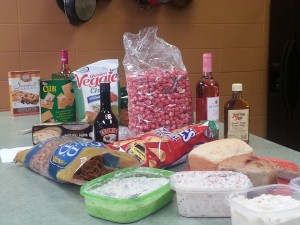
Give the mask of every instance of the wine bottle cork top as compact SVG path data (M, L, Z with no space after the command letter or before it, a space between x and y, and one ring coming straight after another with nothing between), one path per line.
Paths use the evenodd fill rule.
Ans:
M63 63L68 64L68 51L66 50L61 50L60 57L61 55L61 62L65 62Z
M243 89L243 87L241 83L235 83L233 84L232 85L232 91L242 91Z
M212 53L204 53L203 56L203 72L212 72Z

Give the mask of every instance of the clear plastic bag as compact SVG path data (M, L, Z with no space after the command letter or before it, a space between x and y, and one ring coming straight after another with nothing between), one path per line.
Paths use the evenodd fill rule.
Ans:
M178 48L169 44L157 36L157 27L149 27L140 30L138 34L125 33L123 37L125 52L125 56L123 61L126 77L128 97L128 108L129 128L137 133L149 131L160 127L164 127L168 129L176 129L191 124L193 121L191 90L187 72L182 60L181 54Z

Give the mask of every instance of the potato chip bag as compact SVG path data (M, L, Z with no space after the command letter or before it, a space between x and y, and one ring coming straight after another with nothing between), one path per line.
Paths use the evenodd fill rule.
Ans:
M126 152L134 156L139 161L141 166L144 166L158 168L166 168L187 161L187 154L197 145L217 139L217 132L215 124L213 121L203 121L203 124L198 124L190 125L171 131L164 127L153 130L128 139L117 141L106 146L122 152Z

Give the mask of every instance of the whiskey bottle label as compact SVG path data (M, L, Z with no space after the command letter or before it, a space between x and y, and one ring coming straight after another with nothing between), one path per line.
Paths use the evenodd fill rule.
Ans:
M247 141L249 137L249 109L242 109L240 110L228 110L228 138L235 138Z

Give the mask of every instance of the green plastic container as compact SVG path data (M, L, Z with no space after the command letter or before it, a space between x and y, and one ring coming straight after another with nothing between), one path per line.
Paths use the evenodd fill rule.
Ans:
M111 221L121 223L129 223L137 221L155 212L173 200L173 192L170 187L169 183L147 194L134 198L113 198L111 197L98 195L90 192L90 191L107 183L113 178L118 178L139 177L143 176L151 178L167 178L169 179L173 172L159 169L144 167L133 167L119 170L105 175L88 182L81 187L80 192L85 198L85 204L87 213L92 216Z

